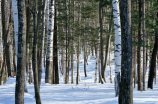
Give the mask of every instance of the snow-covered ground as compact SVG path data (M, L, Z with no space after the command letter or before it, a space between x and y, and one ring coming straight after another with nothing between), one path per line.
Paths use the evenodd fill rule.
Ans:
M69 79L70 79L70 84L64 84L63 79L63 77L60 73L60 84L56 85L45 84L44 81L45 74L44 73L44 68L43 71L42 82L41 86L41 90L40 92L42 104L118 104L117 97L115 97L114 87L114 83L110 83L109 78L109 66L107 67L106 76L107 83L102 84L98 83L94 83L95 69L95 59L91 57L89 57L87 68L87 73L88 77L84 78L83 61L81 59L82 63L80 63L80 76L81 80L78 85L74 84L71 84L71 77ZM136 104L158 104L158 85L154 85L154 90L148 89L144 92L137 91L135 87L133 94L133 103ZM9 78L7 82L4 85L0 86L0 104L14 104L15 102L15 78ZM32 83L30 86L27 82L28 92L29 93L25 93L24 98L24 100L25 104L35 104L34 92L34 88ZM76 73L76 64L75 62L74 73L74 81L75 83ZM114 65L112 62L111 67L112 65L113 80L114 78ZM70 71L70 77L71 73Z

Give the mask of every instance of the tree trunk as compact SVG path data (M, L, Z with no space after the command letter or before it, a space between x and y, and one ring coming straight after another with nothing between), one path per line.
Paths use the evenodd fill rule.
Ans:
M18 3L18 20L19 20L18 22L19 26L18 31L19 29L18 34L18 48L17 63L17 70L16 81L15 96L15 104L24 104L24 89L25 73L25 44L26 36L25 29L24 25L25 26L23 17L25 16L24 12L25 8L25 2L22 0L18 0L17 5Z
M119 74L120 76L121 64L121 27L120 18L119 14L120 16L119 8L119 4L118 0L113 0L113 16L114 20L113 18L114 22L115 37L115 92L116 92L115 96L117 96L119 92L119 88L118 90L119 86L119 82L117 81L119 81L118 77L120 77Z
M147 69L146 66L146 47L145 49L146 45L146 39L145 26L145 0L143 0L142 5L142 18L144 19L142 24L143 32L143 91L145 91L146 90L145 85L146 69Z
M121 85L120 90L121 88L120 92L121 96L121 102L118 103L121 104L133 104L133 94L132 77L132 40L131 23L131 0L122 0L120 1L121 7L121 29L122 35L121 33L122 39L122 54L121 71Z
M142 50L141 43L142 45L142 40L141 27L141 22L139 22L138 25L138 43L139 43L137 51L137 64L138 78L138 90L141 91L142 91L142 59L141 61L142 57L142 53L141 55ZM142 6L141 2L142 4L141 0L139 0L139 20L141 20L142 14L141 9L141 4Z
M68 62L68 22L67 24L68 20L67 17L68 19L67 14L67 0L65 0L65 27L66 33L65 31L66 37L65 36L66 40L66 65L65 78L65 84L68 84L69 82L69 75Z
M39 92L40 90L41 81L42 75L42 66L43 62L42 64L43 60L42 62L43 57L42 57L44 45L43 46L45 34L45 14L46 4L47 0L43 0L43 4L42 13L42 26L41 37L40 44L39 57L38 70L38 82Z
M110 53L110 49L109 52L109 62L110 74L110 83L112 83L112 73L111 62ZM109 47L112 45L109 43L110 44Z
M86 58L87 53L86 55L87 51L86 53L86 48L85 39L83 43L84 44L83 49L84 47L84 71L85 77L87 77L86 68L87 61ZM84 37L86 37L85 34L84 32Z
M58 63L58 53L57 40L57 21L56 17L57 19L56 14L56 7L55 9L55 15L54 22L55 20L54 25L54 36L53 49L54 52L52 53L54 54L53 57L53 64L54 62L53 67L53 74L52 72L53 75L52 84L59 84L59 76Z
M36 13L35 15L36 11L36 0L34 0L34 5L33 20L33 30L34 34L33 43L33 47L32 62L34 79L34 86L35 94L36 104L41 104L40 94L39 93L38 83L38 79L37 64L37 32L36 23L37 25L36 20Z
M95 50L96 60L95 72L95 76L94 83L98 82L97 81L97 72L98 60L97 61L98 57L97 50L97 46L95 46Z
M33 78L32 63L31 55L29 55L29 81L28 79L29 84L34 83Z
M105 69L103 67L103 38L102 40L103 36L103 25L102 20L103 22L103 18L102 11L103 13L102 9L102 5L100 1L99 4L99 26L100 24L99 28L100 30L99 29L100 35L100 57L101 71L101 75L105 83L106 83L105 74Z
M156 58L158 47L158 40L157 42L158 38L158 28L155 28L155 42L153 50L151 59L150 63L150 67L148 81L148 88L153 89L153 80L155 75L156 63ZM158 19L158 11L156 14L157 18L155 19ZM156 25L158 25L158 20L156 20Z
M5 70L6 63L5 54L4 52L3 59L3 63L1 69L0 84L0 85L4 84L2 83L3 79L3 75Z
M54 11L55 13L54 9L56 9L54 7L55 3L54 5L54 0L50 0L49 3L49 24L47 38L47 48L46 52L47 50L46 55L46 71L45 78L45 82L48 83L52 84L52 76L53 62L53 41L54 27Z

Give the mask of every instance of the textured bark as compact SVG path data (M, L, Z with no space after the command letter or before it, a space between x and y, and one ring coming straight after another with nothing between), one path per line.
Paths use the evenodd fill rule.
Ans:
M16 81L15 96L15 104L24 104L24 89L25 73L25 50L24 52L25 48L25 41L26 37L25 30L24 26L25 26L23 17L25 12L24 13L25 6L25 2L22 0L18 0L17 5L18 3L18 21L19 19L18 24L19 26L18 31L19 29L18 34L18 48L17 63L17 70Z
M120 92L121 96L119 104L133 104L133 94L132 77L132 40L131 23L131 0L122 0L120 1L121 9L121 30L122 34L121 32L122 40L122 54L121 71L121 85L120 90L121 88Z
M52 84L52 76L53 62L53 41L54 27L54 11L55 13L54 8L54 0L50 0L49 3L49 24L47 38L47 47L46 52L47 50L46 55L46 71L45 78L45 82L48 83Z
M137 64L138 78L138 90L141 91L142 91L142 52L141 54L142 50L142 46L141 48L142 40L141 26L141 22L139 22L138 25L138 42L139 44L137 50ZM142 14L141 7L142 9L141 4L142 6L141 2L142 4L141 0L139 0L139 20L141 20L142 16Z
M115 96L117 96L119 92L119 91L118 87L119 89L119 84L118 80L119 82L118 75L120 75L121 65L121 30L120 19L119 4L118 0L113 0L113 18L114 22L115 36L115 92L116 92Z

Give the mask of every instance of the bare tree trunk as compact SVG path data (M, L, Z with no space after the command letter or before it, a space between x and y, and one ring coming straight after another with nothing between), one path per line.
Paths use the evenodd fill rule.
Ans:
M146 69L147 69L146 66L146 47L145 49L146 45L146 39L145 26L145 0L143 0L142 3L142 18L144 19L142 24L143 32L143 91L145 91L146 90L145 85Z
M131 0L122 0L120 1L121 9L121 28L122 44L122 53L121 70L121 85L120 89L121 98L119 99L122 101L118 103L121 104L133 104L133 93L132 76L132 33L131 28L132 30L131 17Z
M43 62L42 64L43 60L42 62L43 56L42 58L43 54L44 43L45 31L45 12L47 0L43 0L43 4L42 13L42 26L41 37L40 44L39 57L38 70L38 82L39 92L40 90L41 81L42 75L42 66Z
M68 23L67 10L67 0L65 0L65 16L66 14L65 22L65 26L66 34L65 32L66 36L65 39L66 37L66 65L65 78L65 84L68 84L69 82L69 75L68 62L68 25L67 21Z
M34 0L34 5L33 20L33 29L34 33L33 42L33 47L32 62L34 79L34 86L35 94L36 104L41 104L40 93L39 94L38 80L37 63L38 63L37 60L37 32L36 23L37 25L36 21L37 23L36 18L36 0Z
M83 44L84 52L84 71L85 77L87 77L86 68L87 61L86 58L87 53L86 55L87 52L86 51L86 46L85 41L83 42L84 46ZM84 37L86 37L85 34L84 32Z
M137 65L138 77L138 90L141 91L142 91L142 59L141 61L142 57L142 53L141 55L142 49L142 48L139 44L137 51L137 63L138 67ZM141 22L139 22L138 27L139 31L138 29L138 42L140 45L142 40L141 29ZM141 7L142 4L140 3L142 3L141 0L139 0L139 19L140 21L142 17L140 16L142 16Z
M55 4L54 0L50 0L49 3L49 22L50 20L49 24L47 38L47 48L46 52L47 50L46 54L47 52L46 59L46 71L45 78L45 82L48 83L52 84L52 76L53 62L53 42L54 28L54 17L55 9L54 6L55 6L54 2Z
M113 0L113 17L114 23L115 37L115 79L114 77L115 83L115 95L116 97L119 93L119 87L120 79L119 81L121 66L121 59L122 61L121 56L122 55L121 52L122 48L121 45L122 47L121 43L122 45L121 40L121 26L122 28L120 21L120 17L119 13L120 15L119 8L119 4L118 0Z
M100 57L101 71L101 75L105 83L106 83L105 74L106 76L105 71L105 69L103 67L103 38L102 40L103 36L102 37L103 33L103 25L102 20L103 22L103 18L102 11L103 13L102 8L103 10L101 2L99 2L99 23L100 27L99 25L100 31Z
M18 31L19 29L18 34L18 48L17 63L17 70L16 81L15 96L15 104L24 104L24 89L25 73L25 50L26 46L25 48L26 39L25 26L24 28L25 24L25 20L23 18L25 15L25 1L21 0L18 0L18 17L19 21L18 22L19 26Z
M54 40L53 45L54 43L53 48L53 52L54 50L53 55L54 53L53 58L53 74L52 72L53 75L52 84L59 84L59 76L58 63L58 54L57 41L57 21L56 17L57 19L56 14L56 6L55 8L55 17L54 22L55 20L54 25Z

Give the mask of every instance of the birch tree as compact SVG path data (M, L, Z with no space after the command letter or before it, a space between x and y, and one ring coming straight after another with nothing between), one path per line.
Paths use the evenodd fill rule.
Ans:
M49 24L48 28L47 41L46 57L46 72L45 81L46 83L50 83L51 85L52 81L52 75L53 61L53 41L54 27L54 15L55 11L54 6L54 1L56 0L50 0L49 3Z
M118 95L119 89L118 90L119 86L118 88L119 84L120 71L121 67L121 30L120 19L119 4L118 0L113 0L113 17L114 23L115 37L115 88L116 96Z

